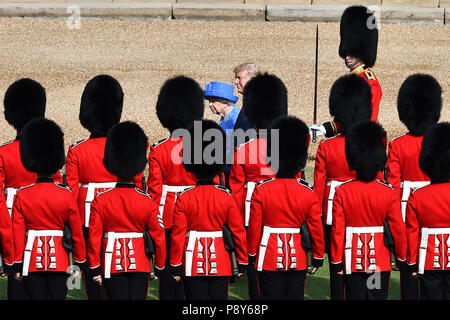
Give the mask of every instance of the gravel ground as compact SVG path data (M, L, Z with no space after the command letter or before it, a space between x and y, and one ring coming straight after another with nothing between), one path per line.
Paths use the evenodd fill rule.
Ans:
M122 85L125 93L123 120L134 120L143 127L152 143L168 135L160 125L155 113L155 104L160 87L167 78L180 74L192 77L203 87L206 82L213 81L231 82L233 78L233 67L243 62L253 61L259 64L264 70L277 75L285 82L289 92L289 112L301 118L309 125L312 121L314 77L315 23L155 21L145 20L81 20L81 29L68 29L65 19L23 18L0 18L0 89L2 98L7 87L14 81L22 77L30 77L40 82L47 90L47 116L57 122L64 130L66 144L72 143L88 136L88 132L79 124L78 117L80 98L86 82L97 74L106 73L116 77ZM440 121L450 121L450 69L448 57L450 46L450 26L387 25L381 25L377 64L374 69L383 89L379 120L388 132L388 139L393 138L404 131L404 127L398 119L396 108L396 98L399 87L407 76L414 73L430 73L437 78L444 90L444 107ZM328 96L332 83L340 76L348 72L338 55L339 23L320 23L318 117L319 122L328 120ZM0 142L14 138L14 131L2 117L0 121ZM206 118L218 120L207 108L204 113ZM317 145L310 147L310 154L314 155Z

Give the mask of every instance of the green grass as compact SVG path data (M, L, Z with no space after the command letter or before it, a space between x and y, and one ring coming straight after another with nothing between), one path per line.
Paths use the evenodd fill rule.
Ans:
M305 300L330 300L329 287L329 273L327 256L325 258L324 265L313 275L307 275L305 293ZM246 275L236 280L230 284L229 293L229 300L248 300L247 281ZM400 285L399 281L400 276L399 272L392 271L391 276L389 294L389 300L400 300ZM70 300L86 300L83 285L81 282L81 288L79 289L68 290L67 299ZM150 281L148 299L153 300L158 300L158 280L155 281ZM7 282L6 278L0 278L0 300L6 300L6 290Z

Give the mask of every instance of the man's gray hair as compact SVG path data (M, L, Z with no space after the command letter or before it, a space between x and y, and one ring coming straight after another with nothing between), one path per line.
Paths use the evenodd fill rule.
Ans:
M249 76L252 77L253 77L259 74L260 72L259 68L257 64L252 62L247 62L249 63L244 63L237 66L233 70L235 74L243 70L247 70Z

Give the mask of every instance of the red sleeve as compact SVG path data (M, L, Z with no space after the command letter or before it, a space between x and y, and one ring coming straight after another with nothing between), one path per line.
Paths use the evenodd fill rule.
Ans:
M324 259L325 247L323 226L321 216L321 208L314 193L312 193L313 199L312 203L309 210L306 220L306 222L310 230L311 237L312 243L312 253L313 257L320 260Z
M343 262L343 255L345 243L345 218L342 204L343 202L342 198L339 193L337 188L333 204L333 220L332 224L330 240L331 254L331 263L338 264Z
M379 113L379 108L382 95L381 87L378 81L379 80L370 80L369 82L371 86L372 100L371 99L372 105L372 110L371 121L377 122Z
M414 194L411 194L408 200L406 215L406 223L407 245L407 264L414 265L417 261L417 256L419 248L420 242L420 228L418 219L415 207L416 207L415 203Z
M241 221L241 215L237 206L234 200L230 197L227 221L227 224L231 231L232 232L235 245L237 259L238 263L243 264L248 264L247 240L247 236L246 231Z
M398 190L400 189L401 181L401 172L400 161L398 153L394 146L392 144L392 140L389 144L388 149L388 158L387 162L388 178L388 182Z
M159 214L158 206L154 203L152 203L152 208L149 220L148 226L148 230L152 238L155 245L155 268L158 268L160 270L164 269L165 265L166 255L167 254L166 250L166 246L165 231L162 222L158 216Z
M186 210L184 204L184 198L179 196L175 204L173 219L173 224L171 230L170 260L171 266L177 267L181 266L186 238L187 226Z
M159 204L162 191L163 180L162 173L159 160L158 161L157 155L153 146L150 149L148 164L149 165L148 172L148 178L147 182L148 192L156 203Z
M66 177L68 186L72 191L74 198L74 199L78 200L79 194L79 167L78 160L72 149L72 147L69 147L69 149L66 160Z
M74 246L74 261L78 263L82 263L86 261L86 244L84 238L80 217L76 200L72 197L70 200L69 213L68 220L72 234L72 238Z
M13 206L12 213L13 228L14 250L14 263L23 263L23 255L25 247L26 235L25 237L26 228L25 219L22 213L20 202L20 192L17 193Z
M14 262L14 251L13 234L12 223L5 201L4 197L0 197L0 240L2 253L2 257L4 261L8 266L12 266Z
M314 191L316 195L319 204L321 208L324 201L325 192L327 176L326 167L326 162L324 149L322 143L320 143L316 155L314 173Z
M247 237L248 241L248 254L254 257L257 253L258 247L260 243L261 234L262 228L262 202L261 204L258 188L255 188L251 201L250 214Z
M239 208L240 212L244 212L242 206L244 205L243 201L245 192L244 188L245 184L245 173L243 165L243 161L238 160L238 149L234 154L234 160L231 166L229 181L230 188L233 196ZM244 219L244 217L241 217L242 222Z
M97 198L91 203L91 214L89 224L88 252L89 268L94 269L100 267L101 263L101 250L103 235L103 223L98 203Z
M403 261L406 259L407 247L407 243L405 225L403 221L401 210L400 201L400 195L396 192L392 192L392 198L388 212L387 219L393 237L397 259Z
M3 155L0 155L0 195L2 195L4 194L5 180L6 180L5 177L6 176L5 173L4 162Z

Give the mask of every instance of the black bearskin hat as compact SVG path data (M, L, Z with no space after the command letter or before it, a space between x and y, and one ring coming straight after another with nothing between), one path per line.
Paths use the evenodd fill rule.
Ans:
M216 122L209 120L204 120L200 121L196 121L188 127L189 137L183 137L183 164L185 169L195 175L198 180L211 180L216 176L224 171L226 166L226 136L224 131Z
M24 126L31 120L35 118L43 118L45 114L46 104L46 93L44 88L37 82L28 78L22 78L10 85L5 94L4 101L4 113L6 121L14 127L17 131L21 131Z
M340 35L339 56L344 59L348 56L353 56L361 59L367 67L373 67L376 61L378 40L378 32L377 23L375 19L375 15L369 11L367 7L363 6L349 6L343 13L340 23Z
M54 121L42 118L32 119L28 124L26 124L21 133L20 144L20 149L21 159L24 166L28 171L35 172L39 175L52 175L62 168L65 162L64 135L61 129Z
M450 179L450 123L445 121L444 123L440 123L428 129L425 134L422 142L421 151L419 158L419 164L422 171L428 175L432 183L448 182Z
M177 76L166 81L160 89L156 106L156 112L159 120L164 128L167 128L171 133L177 129L186 129L193 121L202 119L204 112L204 91L196 81L188 77L182 76Z
M124 121L126 122L119 123L112 127L107 136L103 161L106 169L111 173L119 178L130 180L145 169L147 162L147 152L148 140L142 128L136 123L129 121Z
M329 99L329 110L334 119L342 125L342 131L344 132L357 122L370 120L372 111L372 105L371 101L372 97L371 88L367 81L360 77L354 74L348 74L337 79L331 87Z
M309 131L307 125L301 120L293 116L282 116L272 121L271 130L278 130L278 141L272 141L272 134L268 138L268 143L267 152L272 149L276 150L276 148L272 148L274 143L278 143L278 153L279 153L277 177L284 178L294 178L301 169L305 167L307 158L307 153L310 140ZM274 164L272 160L272 167Z
M288 109L288 96L286 87L282 81L277 76L266 73L253 78L245 85L243 96L243 109L249 120L257 129L266 129L270 128L271 122L276 118L283 115L287 115Z
M442 105L442 90L440 85L436 79L433 76L425 74L415 74L410 76L405 80L400 88L397 99L397 107L400 120L405 124L411 134L415 136L420 136L424 134L428 128L434 125L439 121Z
M82 95L80 109L79 118L81 125L89 131L93 136L100 137L105 137L107 134L109 129L120 121L122 113L124 95L120 83L114 78L108 75L98 75L90 80L85 87Z
M381 125L371 121L359 123L353 126L346 135L345 148L345 152L348 165L350 170L356 170L357 179L368 182L375 179L379 171L384 169L387 161L386 150L386 132Z

